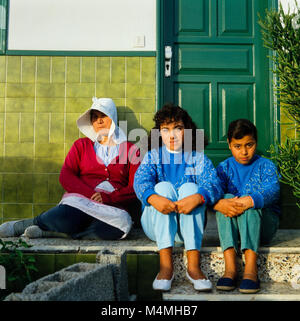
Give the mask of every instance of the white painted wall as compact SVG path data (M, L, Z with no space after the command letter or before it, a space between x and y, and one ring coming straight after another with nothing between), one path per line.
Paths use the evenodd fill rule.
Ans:
M63 50L90 51L152 51L156 50L156 0L25 0L10 0L8 50ZM136 47L138 36L143 42L140 47Z
M279 3L281 3L285 12L287 12L289 7L290 7L290 12L294 12L296 7L295 4L295 0L279 0ZM298 0L296 1L299 7L300 7L300 0Z
M8 49L13 50L90 51L156 51L156 0L25 0L10 0L9 18ZM295 8L295 0L279 0L286 11L290 4L291 11ZM141 39L140 46L136 46ZM300 5L300 0L296 2Z

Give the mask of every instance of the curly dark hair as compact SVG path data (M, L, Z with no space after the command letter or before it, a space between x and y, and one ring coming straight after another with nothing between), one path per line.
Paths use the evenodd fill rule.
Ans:
M171 103L166 103L160 110L156 112L153 119L155 123L155 125L150 132L148 139L148 149L153 148L153 142L157 141L157 137L154 137L157 132L159 131L162 124L168 124L174 122L178 122L182 121L184 125L184 129L192 129L192 150L196 150L196 140L197 126L196 125L190 116L187 111L182 108ZM162 146L162 140L159 134L159 146L155 146L154 148ZM204 136L204 146L208 145L207 144L207 140ZM158 131L152 131L156 129Z

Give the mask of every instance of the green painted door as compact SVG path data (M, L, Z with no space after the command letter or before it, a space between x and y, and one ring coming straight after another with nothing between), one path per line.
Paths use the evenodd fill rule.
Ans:
M270 63L267 57L268 51L263 47L260 28L258 24L258 13L264 17L265 9L275 5L272 1L264 0L162 0L161 5L162 26L160 46L161 58L161 83L159 103L173 102L188 110L199 128L203 128L210 144L206 147L206 153L216 164L230 155L226 141L226 134L229 122L238 118L247 118L255 123L259 132L259 140L258 151L265 155L276 134L276 112L272 104L272 79L270 79ZM171 76L165 76L165 46L170 46L172 50L171 69Z

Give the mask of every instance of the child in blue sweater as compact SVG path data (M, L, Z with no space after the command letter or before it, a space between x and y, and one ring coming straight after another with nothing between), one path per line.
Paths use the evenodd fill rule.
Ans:
M227 139L232 156L219 164L217 170L225 196L214 205L218 227L220 242L224 254L225 266L225 272L216 285L218 290L231 290L235 288L237 279L236 254L238 250L240 237L240 245L245 257L245 267L242 281L238 290L243 293L257 293L260 288L257 267L257 253L259 245L269 243L279 226L279 197L280 187L276 167L271 161L256 154L257 140L257 129L248 119L239 119L229 124Z
M203 150L197 150L196 127L191 118L186 111L178 106L166 105L161 109L154 116L155 126L151 131L149 139L149 149L135 175L134 186L135 191L143 206L143 211L141 222L144 231L148 237L157 243L160 256L160 270L153 283L153 289L169 291L174 277L173 271L172 250L175 241L183 242L187 253L187 277L197 290L202 291L211 290L212 285L202 272L200 266L200 252L205 222L205 210L207 205L212 205L223 195L217 173L210 160L204 155ZM157 146L153 147L156 132L158 141ZM191 141L187 142L188 133L192 132Z

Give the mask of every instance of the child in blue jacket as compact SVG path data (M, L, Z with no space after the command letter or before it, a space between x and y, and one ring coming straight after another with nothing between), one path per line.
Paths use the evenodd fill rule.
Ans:
M260 244L265 244L269 243L279 226L279 199L280 189L279 180L276 168L273 162L256 154L257 140L257 130L254 124L246 119L239 119L230 123L227 137L232 156L219 164L217 170L225 196L214 205L216 216L221 246L224 254L225 266L225 272L216 285L218 290L231 290L236 287L237 279L236 254L239 247L239 238L241 250L245 253L245 267L242 281L238 290L243 293L255 293L259 291L260 287L257 268L257 252Z
M202 291L211 290L212 285L202 272L200 266L200 252L205 222L205 210L207 205L212 205L221 198L223 194L216 171L211 161L204 155L203 150L197 150L196 127L191 118L186 111L178 106L166 105L161 109L154 116L155 126L151 131L149 139L149 146L152 141L151 149L147 152L135 175L134 186L135 191L143 206L143 211L141 222L144 231L148 237L157 243L160 256L160 270L153 283L153 289L158 290L170 290L173 278L172 249L175 241L183 242L187 253L187 271L186 275L189 281L193 283L195 289ZM157 136L157 146L152 147Z

